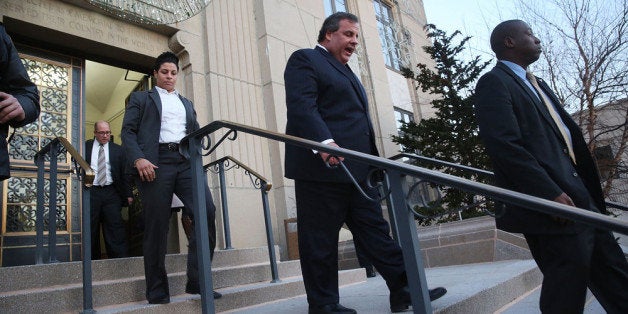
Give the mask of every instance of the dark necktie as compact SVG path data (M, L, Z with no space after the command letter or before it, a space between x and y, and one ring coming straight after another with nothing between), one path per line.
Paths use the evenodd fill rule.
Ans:
M96 183L96 185L103 186L106 184L106 158L103 144L100 144L98 156L98 162L97 171L98 179Z

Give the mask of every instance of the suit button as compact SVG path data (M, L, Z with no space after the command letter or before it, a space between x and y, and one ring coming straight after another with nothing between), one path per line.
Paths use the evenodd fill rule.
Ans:
M365 132L364 134L368 136L370 136L370 132Z
M568 154L568 150L565 148L564 147L563 152L566 154Z
M578 177L578 173L574 172L573 175L574 177Z

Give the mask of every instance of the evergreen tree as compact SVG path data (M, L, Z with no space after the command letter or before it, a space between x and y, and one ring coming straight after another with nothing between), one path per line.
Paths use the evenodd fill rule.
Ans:
M477 125L474 118L473 107L474 102L473 95L474 84L489 62L484 62L477 56L466 63L459 58L469 37L458 39L461 34L458 30L450 35L428 23L426 30L433 45L422 47L436 63L435 70L424 64L418 64L416 73L409 68L402 69L404 76L414 80L422 91L437 95L437 99L430 103L436 109L435 116L416 122L403 123L399 136L393 136L393 141L404 146L402 151L482 169L490 169L488 157L479 138ZM449 210L466 208L479 199L473 195L445 187L437 187L443 194L442 202L435 202L432 208L419 210L423 214L437 214ZM469 172L424 164L419 165L458 176L486 183L490 179ZM483 215L486 205L462 211L462 218ZM458 220L458 212L436 219L437 222ZM428 225L435 221L432 219L419 219L421 224Z

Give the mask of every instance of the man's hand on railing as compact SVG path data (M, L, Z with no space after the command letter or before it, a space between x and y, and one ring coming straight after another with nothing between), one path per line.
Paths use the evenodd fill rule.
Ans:
M575 208L575 205L572 200L567 194L563 192L562 194L561 194L553 200L556 202L570 206L574 206Z
M554 201L562 204L575 207L575 205L572 200L567 194L563 192L563 193L554 199ZM570 220L559 216L553 216L552 218L557 222L562 225L564 226L572 223L574 222Z
M333 156L328 153L322 152L323 151L319 152L319 153L324 162L328 164L330 166L337 166L340 162L344 160L344 157L339 157ZM335 142L331 142L326 145L334 146L340 148Z
M150 182L154 180L155 178L155 169L159 167L156 166L146 159L142 158L140 158L135 161L135 167L137 170L141 180Z

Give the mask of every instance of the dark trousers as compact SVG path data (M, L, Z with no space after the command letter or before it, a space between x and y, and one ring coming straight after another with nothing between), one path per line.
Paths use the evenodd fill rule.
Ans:
M360 245L356 242L354 242L354 246L356 254L357 259L360 267L368 269L373 267L373 266L368 258L365 254L364 249L362 249Z
M100 240L100 231L102 227L106 250L108 257L113 258L128 257L128 243L126 230L121 215L122 201L113 185L103 187L93 186L90 191L91 213L91 232L92 254L92 259L100 259L101 255Z
M156 170L156 179L151 182L143 182L136 176L136 182L141 198L145 226L143 240L143 248L146 285L146 297L148 301L155 301L170 297L167 276L165 265L165 258L167 247L167 236L171 211L171 204L173 192L179 197L184 205L184 213L190 217L194 217L192 209L193 196L192 191L192 180L190 163L177 152L160 149L158 166ZM195 234L193 232L189 240L187 264L187 278L189 283L197 284L199 280L198 275L198 265ZM205 192L206 202L205 207L207 211L210 242L212 255L216 244L215 209L208 186L205 183Z
M383 217L380 205L364 198L352 184L295 180L295 186L300 260L308 302L312 307L339 302L338 281L338 250L339 230L345 222L353 234L354 242L362 248L362 253L370 260L385 280L390 290L395 291L407 285L407 281L401 248L389 235L389 226ZM362 183L363 188L372 197L376 197L379 192L375 189L369 189Z
M525 234L526 241L535 260L544 277L541 290L540 308L543 313L582 313L584 308L586 296L586 289L589 288L603 307L609 314L622 313L628 313L628 264L622 251L610 232L586 227L582 232L575 234L550 234Z

